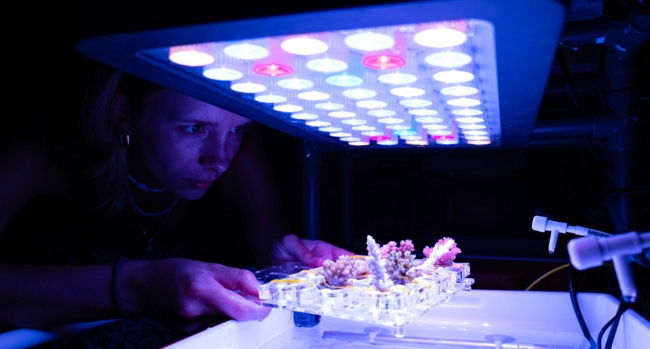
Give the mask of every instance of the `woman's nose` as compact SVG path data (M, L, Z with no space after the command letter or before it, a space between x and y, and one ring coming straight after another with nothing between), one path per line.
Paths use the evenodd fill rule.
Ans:
M201 165L215 171L220 175L226 171L230 165L231 157L229 153L225 142L217 140L212 140L214 141L207 142L203 145L199 161Z

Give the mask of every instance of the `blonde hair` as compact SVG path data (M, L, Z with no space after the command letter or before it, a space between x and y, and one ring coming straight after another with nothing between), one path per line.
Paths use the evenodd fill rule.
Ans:
M82 100L79 145L80 154L85 161L87 172L82 173L82 178L91 182L98 193L98 208L104 209L104 218L113 217L121 212L129 201L128 184L128 171L126 161L127 146L126 141L126 135L120 135L113 107L113 101L117 94L123 93L126 97L128 106L127 111L133 117L138 116L144 107L146 98L163 87L107 66L101 66L91 80Z

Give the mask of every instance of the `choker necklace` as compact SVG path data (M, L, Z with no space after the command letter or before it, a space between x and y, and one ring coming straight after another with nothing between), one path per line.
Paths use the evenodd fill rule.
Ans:
M140 182L138 182L129 172L128 176L130 181L139 189L143 191L146 191L154 193L156 193L165 192L169 190L166 188L152 188Z
M179 201L179 197L177 195L171 205L167 208L162 211L158 212L152 212L154 213L144 211L136 205L132 196L130 192L129 193L129 197L132 205L135 211L145 216L152 217L157 217L169 212L178 202Z

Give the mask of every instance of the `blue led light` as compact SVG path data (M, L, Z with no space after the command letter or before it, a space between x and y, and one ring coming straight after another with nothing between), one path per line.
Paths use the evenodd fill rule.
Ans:
M357 86L363 83L363 79L359 77L351 75L342 74L340 75L336 75L328 77L325 81L330 85L341 87L348 87Z
M407 136L414 135L417 133L414 131L409 129L407 130L401 130L393 131L393 133L398 135L399 136Z

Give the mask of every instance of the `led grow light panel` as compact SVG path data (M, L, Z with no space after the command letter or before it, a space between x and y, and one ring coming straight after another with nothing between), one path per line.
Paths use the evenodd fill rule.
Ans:
M329 137L330 141L344 145L378 147L411 145L420 147L477 146L476 139L466 139L464 131L480 129L487 131L480 144L500 145L501 129L493 25L486 20L462 19L458 20L343 30L257 38L246 40L209 42L145 50L141 52L162 64L225 88L237 98L255 101L270 116L302 127L306 131ZM450 130L449 138L442 141L427 133L432 128ZM420 120L423 115L436 115L436 127ZM458 118L468 115L468 107L477 118ZM374 127L370 135L360 125Z
M362 322L394 327L398 334L403 333L404 325L426 313L437 305L448 302L454 294L471 289L474 279L468 277L470 273L470 263L456 263L445 267L429 266L420 270L422 275L402 285L396 285L384 292L377 291L372 285L370 276L355 280L351 286L335 287L327 285L324 278L320 273L323 267L305 270L294 264L273 267L256 272L256 277L263 283L258 287L261 304L271 307Z

